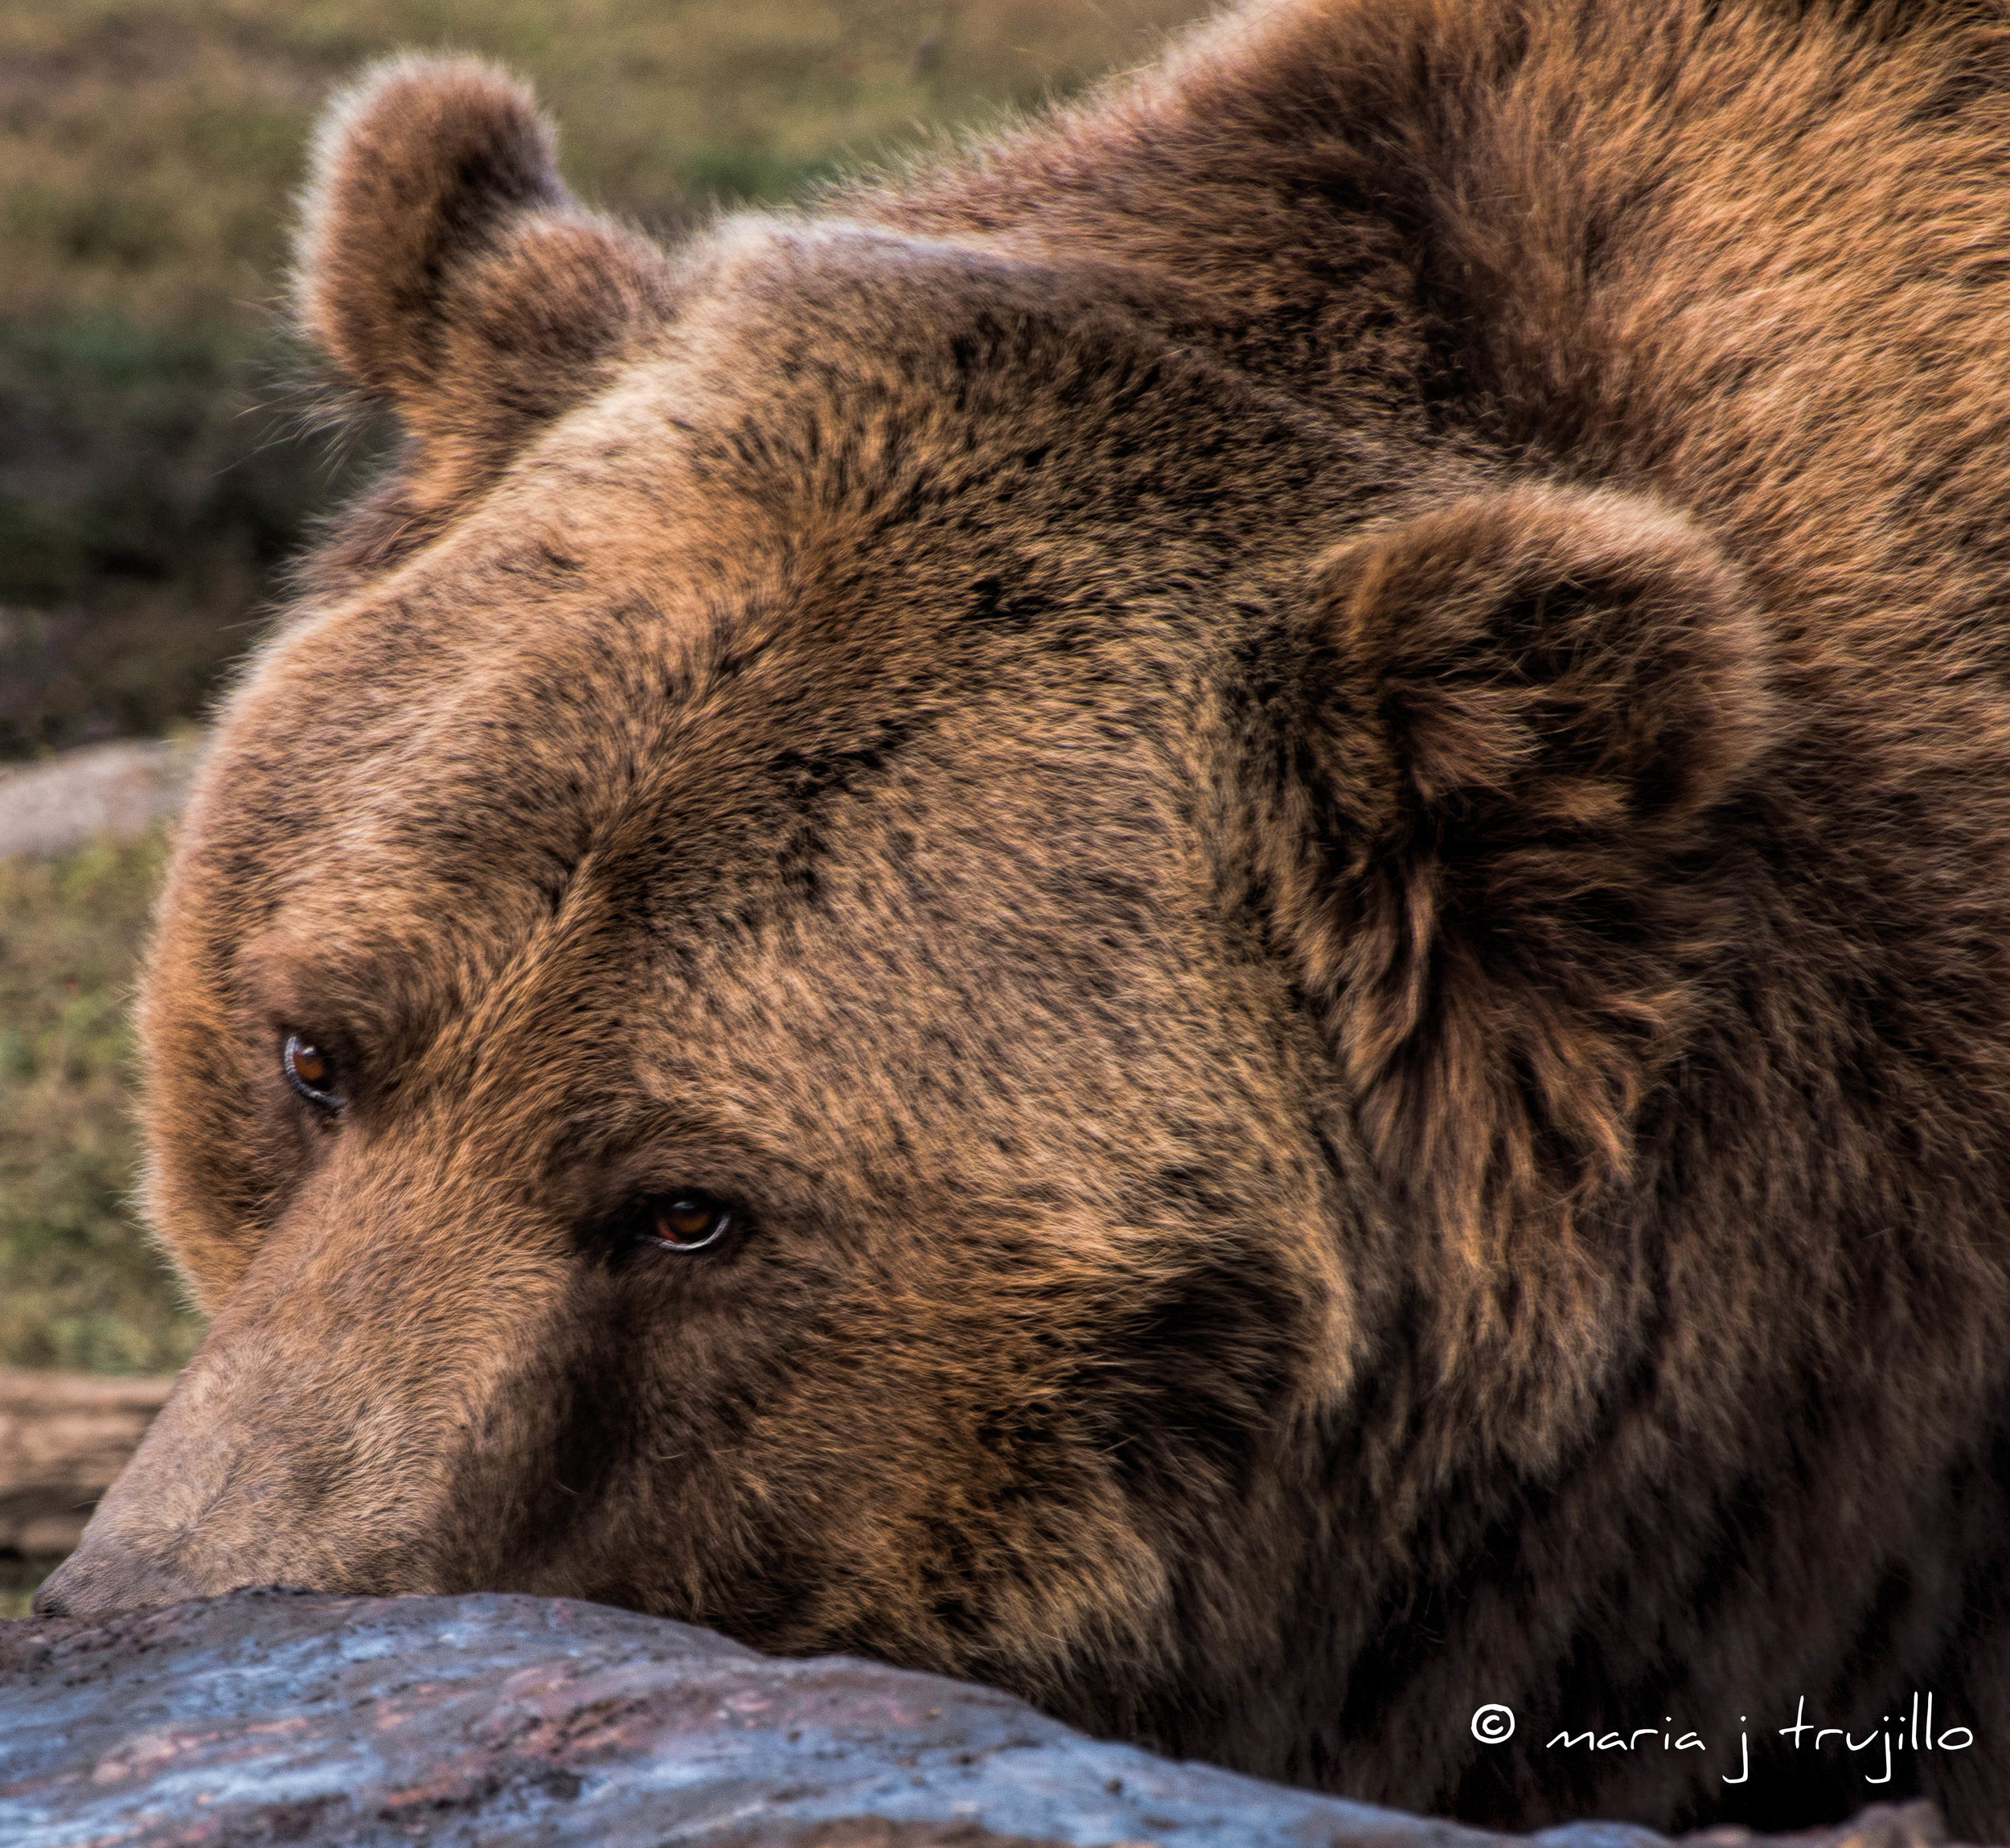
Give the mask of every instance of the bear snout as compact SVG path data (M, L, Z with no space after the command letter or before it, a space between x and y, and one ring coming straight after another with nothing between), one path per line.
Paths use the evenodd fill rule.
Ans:
M196 1582L170 1560L150 1557L113 1545L95 1546L87 1544L69 1557L39 1587L33 1601L33 1615L43 1618L96 1618L118 1611L178 1603L207 1595L209 1588Z

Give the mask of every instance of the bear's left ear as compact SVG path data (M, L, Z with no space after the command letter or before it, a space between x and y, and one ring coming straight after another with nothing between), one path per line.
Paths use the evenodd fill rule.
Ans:
M1529 487L1476 495L1350 541L1322 559L1290 671L1294 775L1274 884L1304 989L1322 1004L1371 1149L1389 1187L1458 1242L1494 1246L1532 1218L1555 1230L1626 1165L1639 1102L1679 1043L1699 966L1725 922L1710 867L1711 811L1733 793L1768 733L1762 640L1747 585L1718 546L1693 524L1635 495Z
M474 60L404 57L380 64L327 111L316 138L296 253L296 314L302 330L362 391L392 403L415 441L420 500L447 499L500 466L534 429L593 390L630 338L669 312L669 266L653 244L580 208L556 175L553 134L527 91L503 72Z

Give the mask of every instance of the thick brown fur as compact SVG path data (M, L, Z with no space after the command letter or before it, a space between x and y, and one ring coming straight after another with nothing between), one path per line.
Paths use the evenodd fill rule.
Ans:
M1003 1684L1089 1727L1366 1797L1526 1827L1579 1814L1800 1825L1922 1788L1969 1839L2010 1840L2010 28L1995 6L1733 0L1323 0L1227 17L1142 76L955 160L657 251L572 204L522 92L467 64L394 66L331 118L303 237L303 324L411 433L403 465L307 568L297 606L230 702L177 852L145 1000L153 1212L213 1322L207 1344L43 1608L78 1611L269 1579L381 1591L495 1587L589 1595L702 1621L778 1650L851 1649ZM1862 1736L1922 1690L1973 1748L1898 1752L1892 1783L1778 1736L1796 1711ZM725 1245L683 1255L647 1242L652 1201L697 1188L737 1213ZM1666 1715L1708 1751L1550 1749L1557 1731L1659 1729ZM303 1100L281 1072L289 1033L324 1049L341 1108ZM1472 1736L1482 1702L1520 1717L1508 1746Z

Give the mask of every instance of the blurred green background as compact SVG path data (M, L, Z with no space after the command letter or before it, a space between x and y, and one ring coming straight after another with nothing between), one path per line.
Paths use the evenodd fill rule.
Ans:
M954 123L981 125L1150 55L1165 31L1202 9L1187 0L3 0L0 24L0 765L198 721L220 675L256 636L280 568L308 526L368 468L368 446L307 433L308 367L279 322L289 207L310 125L324 98L365 62L400 47L448 47L497 55L531 78L561 125L567 176L592 203L672 236L720 205L774 199ZM0 1365L162 1373L186 1358L199 1333L134 1218L128 1015L134 966L166 844L161 828L137 841L99 841L62 856L0 857Z

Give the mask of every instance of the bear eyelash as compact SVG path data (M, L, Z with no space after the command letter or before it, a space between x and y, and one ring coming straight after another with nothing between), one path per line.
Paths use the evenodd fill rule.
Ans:
M281 1057L282 1072L292 1090L320 1111L330 1115L340 1111L347 1100L341 1090L338 1066L334 1056L311 1035L289 1030L283 1042Z

